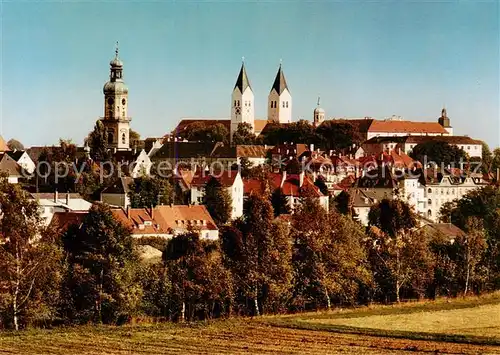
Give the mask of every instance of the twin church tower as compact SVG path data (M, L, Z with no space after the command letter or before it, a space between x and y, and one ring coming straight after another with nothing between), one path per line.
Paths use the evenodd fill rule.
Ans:
M109 148L119 150L130 150L130 123L131 119L128 115L128 88L123 81L123 63L119 58L117 45L114 58L110 63L110 77L103 87L104 101L104 116L100 119L105 129L105 138ZM243 61L232 95L230 132L232 136L240 123L249 123L255 132L255 114L254 95ZM290 123L292 119L292 98L280 63L277 74L268 97L267 110L267 120L260 121L275 123Z
M255 130L255 115L254 94L249 81L245 66L243 61L232 95L231 118L231 138L240 123L249 123ZM281 64L280 65L277 74L268 97L267 108L267 121L278 123L290 123L292 119L292 98L289 90L286 81Z

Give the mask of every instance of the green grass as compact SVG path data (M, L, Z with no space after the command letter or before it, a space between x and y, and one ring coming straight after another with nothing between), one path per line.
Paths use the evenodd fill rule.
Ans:
M484 296L409 303L399 305L362 307L355 309L339 310L311 313L281 317L270 317L268 321L275 326L320 331L329 331L333 332L421 340L431 340L477 344L500 345L500 292ZM470 327L456 327L465 317L470 321Z

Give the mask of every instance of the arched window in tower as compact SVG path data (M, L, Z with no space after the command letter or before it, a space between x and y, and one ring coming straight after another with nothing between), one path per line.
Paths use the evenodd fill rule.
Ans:
M108 132L107 140L108 144L113 144L113 134L112 132Z
M286 103L286 108L288 108L288 100Z
M126 144L126 137L125 133L122 133L122 144Z
M285 104L284 100L282 104L283 108L285 108Z

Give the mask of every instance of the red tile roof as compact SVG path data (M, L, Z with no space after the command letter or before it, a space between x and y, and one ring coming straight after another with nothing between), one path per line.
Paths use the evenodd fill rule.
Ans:
M203 186L209 181L212 176L216 178L222 186L227 187L233 186L234 182L237 177L239 173L237 170L231 170L225 169L218 173L209 174L208 172L197 170L191 182L191 186L199 186L197 187Z
M387 121L374 120L370 126L368 132L376 132L399 133L417 133L440 134L447 134L446 129L437 122L418 122L408 121L386 120Z
M73 211L69 212L55 212L49 225L49 227L54 229L57 233L61 234L65 232L72 225L80 225L83 221L85 217L88 213L88 211L80 211L78 212Z

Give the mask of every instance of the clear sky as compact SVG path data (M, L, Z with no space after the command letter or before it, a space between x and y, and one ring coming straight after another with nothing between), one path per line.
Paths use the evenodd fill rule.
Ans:
M398 115L410 120L435 121L445 104L456 134L465 134L485 140L491 147L500 146L499 83L499 1L311 1L164 1L2 1L1 5L1 93L2 135L7 139L15 137L27 145L57 144L59 138L70 138L80 144L103 110L102 88L109 76L109 61L113 58L115 42L120 41L120 56L124 63L124 78L129 88L129 114L132 118L132 128L144 136L160 136L173 129L181 117L229 117L232 92L243 56L254 92L257 118L266 118L267 97L281 58L293 101L293 117L311 120L318 94L328 117L372 117L381 118Z

